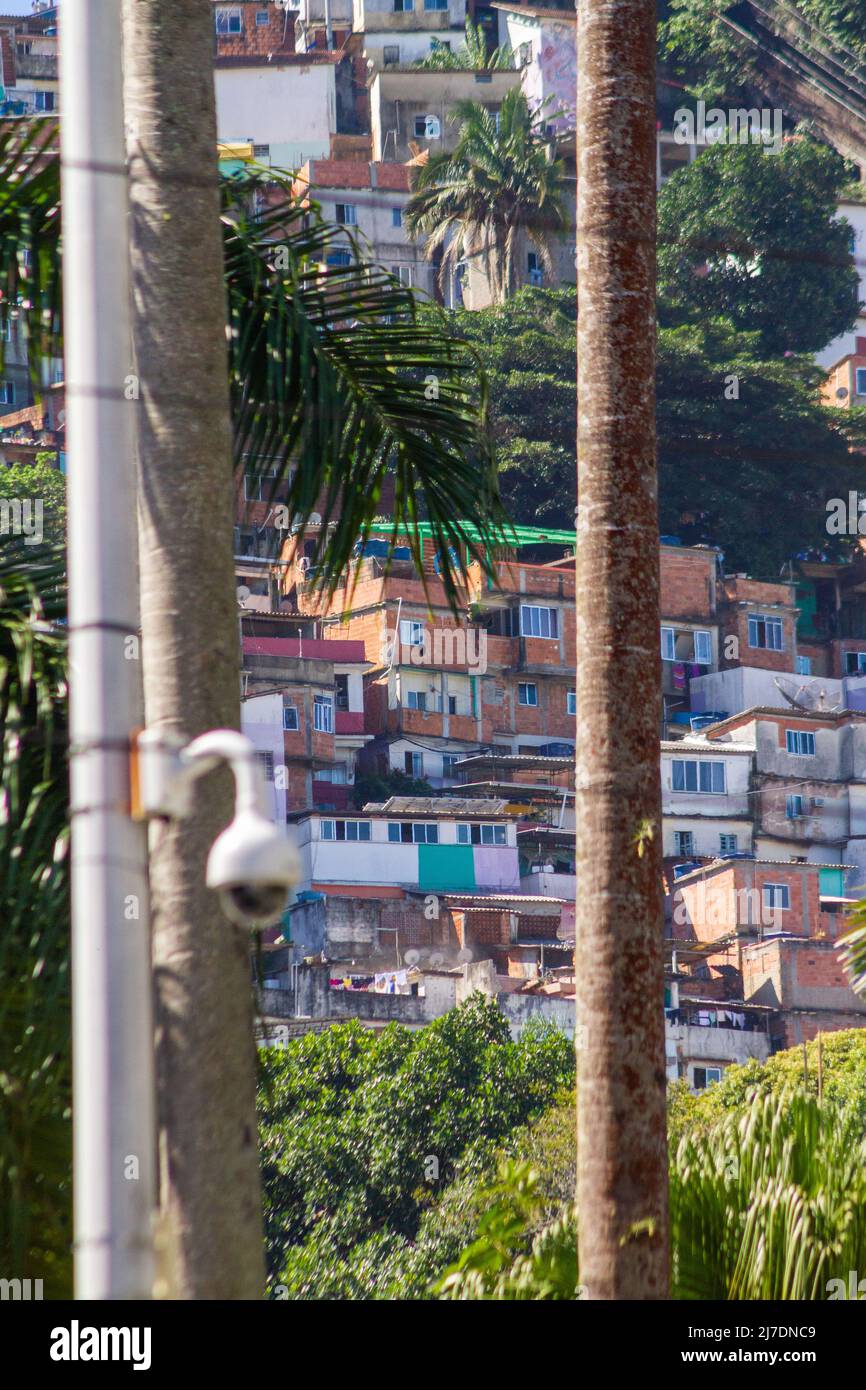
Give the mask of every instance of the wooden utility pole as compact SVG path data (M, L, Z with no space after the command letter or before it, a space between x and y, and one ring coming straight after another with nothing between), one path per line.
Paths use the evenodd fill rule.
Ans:
M580 1280L590 1299L661 1299L668 1295L668 1243L659 750L660 686L657 489L655 450L655 6L652 0L580 0L578 7L577 212L578 346L577 723L576 731L578 1100L578 1180Z

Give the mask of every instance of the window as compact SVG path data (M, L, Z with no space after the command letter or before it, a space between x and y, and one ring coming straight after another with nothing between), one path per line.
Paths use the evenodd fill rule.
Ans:
M705 630L695 630L694 635L694 660L696 664L709 666L712 662L712 645L710 632Z
M403 619L400 624L400 636L401 644L416 647L422 646L424 639L424 623L411 620L407 620Z
M7 342L11 340L11 321L6 317L0 319L0 340Z
M391 209L391 214L392 226L398 228L403 226L403 210L399 207L395 207Z
M427 696L426 692L414 690L407 691L407 708L412 709L419 710L423 712L427 712Z
M567 715L576 715L576 691L569 690L567 693Z
M547 638L558 638L558 617L557 610L553 608L530 605L520 605L520 635Z
M675 645L675 632L673 628L667 627L661 627L661 659L667 661L674 661L676 658Z
M336 220L339 225L352 226L357 225L357 214L356 205L341 203L337 203L335 208Z
M335 674L335 706L337 710L348 710L349 706L348 674Z
M427 11L443 11L448 9L448 0L424 0L424 9Z
M782 622L781 618L773 617L757 614L750 614L748 618L748 640L750 648L763 648L780 651L783 649Z
M295 706L287 705L283 707L283 727L285 731L299 731L299 721L298 710Z
M439 844L438 824L429 824L417 822L388 822L388 838L391 843L418 843Z
M401 264L403 265L391 265L391 273L400 283L404 287L411 287L413 283L413 269L411 265Z
M796 794L786 796L786 817L789 819L797 819L804 817L804 799L802 795Z
M859 675L866 674L866 652L845 652L846 674L851 675Z
M351 264L351 256L349 252L344 250L333 250L328 252L326 259L326 264L330 267L340 268L347 267Z
M862 368L856 368L855 394L859 395L866 395L866 369Z
M506 826L497 824L461 824L457 825L457 844L488 845L506 845L507 841Z
M231 9L224 8L216 10L215 19L216 31L218 35L225 35L240 34L242 30L242 19L240 9Z
M527 252L527 269L529 284L540 288L543 284L543 273L538 254L534 252Z
M330 697L317 695L314 698L314 730L329 733L333 732L333 704Z
M55 109L55 93L52 91L37 91L35 94L35 110L38 112L53 112Z
M689 831L674 831L674 842L675 854L690 857L694 854L694 839L693 832Z
M424 773L423 753L408 751L404 753L404 769L407 775L414 777L423 777Z
M399 63L400 59L400 50L398 45L386 45L383 49L383 62L385 66Z
M439 118L433 114L414 117L414 133L416 138L437 139L441 137L441 124Z
M722 855L735 854L737 851L738 842L736 834L720 834L720 852Z
M269 783L274 781L274 756L272 752L268 751L257 751L255 756L263 767L266 779Z
M815 733L795 730L786 730L786 749L788 753L800 756L815 756Z
M259 27L264 27L269 25L269 15L267 10L260 10L255 12L255 24Z
M762 896L764 910L788 910L790 906L790 897L788 884L764 884Z
M798 655L795 659L795 674L810 676L812 673L812 661L811 657L802 656Z
M262 143L253 144L253 154L256 159L264 159L270 157L270 144Z
M533 683L518 683L518 703L523 706L538 706L538 692L537 685Z
M10 380L0 381L0 403L10 405L15 403L15 384Z
M362 820L321 820L321 838L325 840L344 841L371 841L371 822Z
M455 766L459 759L459 755L447 754L443 754L442 763L443 761L443 778L452 779L456 778L457 774L455 770Z
M717 1067L695 1067L693 1072L694 1080L694 1088L696 1091L706 1089L709 1085L718 1083L721 1079L722 1073L721 1069Z
M269 502L275 491L275 481L279 471L274 467L263 470L244 471L244 500Z
M674 791L696 792L716 794L724 794L726 790L725 764L721 761L698 760L682 760L674 759L672 763L672 786Z
M394 0L393 9L395 13L403 13L412 12L414 8L414 0Z

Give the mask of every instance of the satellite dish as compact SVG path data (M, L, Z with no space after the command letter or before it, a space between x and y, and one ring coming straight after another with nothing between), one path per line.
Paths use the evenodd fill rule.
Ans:
M251 590L246 584L237 585L236 592L237 601L240 605L244 605L251 595Z
M845 387L839 387L836 391L836 398L840 400L845 400L848 396L848 389Z
M308 525L321 525L322 521L322 518L320 514L316 512L312 512L308 519Z
M792 708L810 712L821 711L830 712L839 708L841 703L838 699L832 706L827 703L826 689L815 679L799 683L786 677L775 676L772 680L782 696Z

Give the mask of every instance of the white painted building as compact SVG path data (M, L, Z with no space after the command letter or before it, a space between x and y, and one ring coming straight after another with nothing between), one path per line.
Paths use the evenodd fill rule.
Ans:
M752 851L752 816L750 800L750 782L754 759L754 749L747 745L714 745L700 738L679 741L663 741L661 745L661 776L663 823L663 856L684 859Z
M335 63L338 55L319 53L306 55L275 55L272 62L251 58L247 60L217 60L214 72L217 112L218 141L225 146L251 144L257 160L282 169L295 170L308 160L329 157L331 137L337 130Z

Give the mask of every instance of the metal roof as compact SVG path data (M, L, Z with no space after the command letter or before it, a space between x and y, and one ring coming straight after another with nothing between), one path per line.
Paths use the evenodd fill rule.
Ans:
M504 894L480 895L463 894L458 891L450 892L445 891L442 896L449 900L456 898L461 900L455 906L475 907L483 904L522 903L526 905L539 904L564 905L567 900L557 897L523 894Z
M505 803L500 799L480 799L476 798L393 796L383 803L367 803L363 808L363 813L393 816L440 816L497 817L506 818Z

